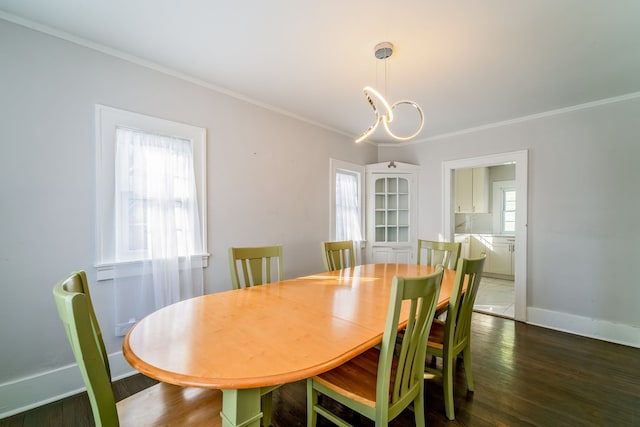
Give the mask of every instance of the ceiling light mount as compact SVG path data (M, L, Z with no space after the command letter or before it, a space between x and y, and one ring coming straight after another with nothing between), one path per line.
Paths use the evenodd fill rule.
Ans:
M374 49L374 54L376 58L381 60L389 58L393 53L393 44L389 42L382 42L378 44L377 44Z
M422 129L424 124L424 115L422 109L416 102L408 100L403 100L390 104L386 100L383 95L368 85L363 90L368 101L374 112L375 118L375 122L354 141L358 143L364 140L373 133L381 122L389 135L393 138L400 141L406 141L411 139L418 135ZM388 125L393 121L394 116L393 111L397 106L402 104L406 104L416 109L419 115L419 124L417 130L413 133L407 136L399 136L394 134ZM385 65L387 60L393 53L393 44L389 42L380 42L374 48L374 54L377 59L381 60L385 60ZM382 114L377 105L376 100L384 107L384 114ZM385 66L385 91L386 93L386 83L387 79Z

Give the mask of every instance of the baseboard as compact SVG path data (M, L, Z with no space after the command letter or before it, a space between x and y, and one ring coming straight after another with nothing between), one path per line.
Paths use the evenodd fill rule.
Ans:
M516 276L512 275L501 274L495 273L491 273L485 272L483 271L482 277L493 278L514 281Z
M5 418L64 398L82 392L86 390L77 364L72 364L39 374L0 384L0 419ZM122 351L108 355L113 379L117 380L137 373L124 359Z
M638 348L640 348L640 327L590 318L564 313L530 307L527 307L527 323L534 325L587 337Z

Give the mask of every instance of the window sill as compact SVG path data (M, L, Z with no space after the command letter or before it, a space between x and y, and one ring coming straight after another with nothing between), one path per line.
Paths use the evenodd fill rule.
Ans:
M115 279L115 269L118 268L120 277L130 277L140 275L140 268L146 263L150 263L150 260L140 260L140 261L104 263L97 264L95 265L96 271L96 281L105 281ZM199 262L200 263L199 267L204 268L208 267L208 260L211 255L207 253L200 255L194 255L192 258L192 264L197 267ZM184 258L180 258L181 268L183 267Z

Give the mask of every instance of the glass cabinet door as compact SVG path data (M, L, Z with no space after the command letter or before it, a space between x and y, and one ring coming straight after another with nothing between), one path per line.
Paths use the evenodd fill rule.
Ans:
M395 176L393 177L380 177L375 180L375 242L382 243L409 242L410 238L409 229L410 212L409 181L407 178Z

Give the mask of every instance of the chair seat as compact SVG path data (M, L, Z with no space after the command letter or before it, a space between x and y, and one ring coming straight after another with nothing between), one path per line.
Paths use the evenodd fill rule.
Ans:
M182 425L191 427L208 426L222 426L222 420L220 414L222 406L222 394L221 390L186 387L182 387L165 383L159 383L130 396L116 403L119 421L121 426L139 427L144 426L178 426Z
M438 319L434 319L429 333L428 344L429 347L437 348L442 349L445 337L445 322Z
M376 389L378 365L380 356L380 351L376 348L371 348L355 358L344 364L337 367L332 370L314 377L314 380L328 388L337 392L353 400L361 403L370 407L375 407L376 401ZM395 375L397 368L397 360L394 358L392 362L390 388L390 395L393 390Z

